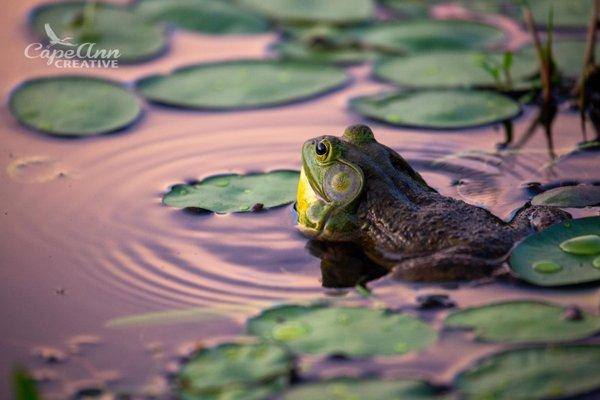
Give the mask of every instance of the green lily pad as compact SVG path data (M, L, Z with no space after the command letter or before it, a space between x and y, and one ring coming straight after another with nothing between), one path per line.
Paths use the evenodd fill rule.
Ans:
M242 175L218 175L207 178L196 184L182 184L174 185L163 197L163 204L178 208L197 208L211 211L217 213L244 212L251 211L260 203L259 209L266 209L290 203L295 200L299 176L297 171L278 170L273 172Z
M136 97L119 84L114 82L92 77L78 76L63 76L33 79L26 82L17 87L11 95L9 102L10 111L21 123L31 128L54 135L63 136L86 136L112 132L123 128L136 121L141 112L141 107Z
M349 82L344 71L333 66L301 62L260 60L235 61L201 64L179 69L166 76L151 76L137 82L137 88L142 95L151 101L163 104L188 108L214 110L226 110L277 106L311 98L339 88Z
M591 314L581 313L581 319L571 319L565 318L565 308L555 305L532 301L510 301L469 308L454 312L447 317L445 323L447 327L473 329L477 338L484 341L517 343L526 342L544 342L576 340L590 336L600 330L600 318Z
M537 0L528 2L530 8L537 25L545 28L551 8L553 11L553 25L558 28L582 28L587 26L592 9L593 0ZM522 19L523 17L519 7L509 7L508 9L514 17Z
M154 22L165 22L184 29L212 34L254 34L269 31L270 25L267 20L260 16L254 14L232 2L217 0L138 0L135 4L135 12Z
M366 379L362 379L343 377L320 382L310 383L298 385L293 387L284 394L283 400L292 400L322 399L339 400L357 400L361 399L376 400L407 399L416 400L431 400L435 399L440 400L448 398L438 396L435 390L425 382L410 380Z
M178 375L179 391L183 398L187 400L205 399L210 400L263 400L284 389L289 381L293 366L293 360L290 354L280 347L275 345L262 343L256 344L244 344L228 343L214 347L202 349L197 353L183 366Z
M366 50L351 46L345 47L330 47L326 45L304 43L292 40L287 40L276 43L272 48L280 59L289 60L298 60L319 63L330 63L344 65L358 64L375 59L378 53L372 51Z
M496 27L476 22L453 20L416 20L374 25L356 30L355 34L358 40L365 46L387 52L405 54L409 53L428 52L439 50L482 50L492 46L501 45L505 39L505 34Z
M313 306L285 305L271 308L250 319L247 324L248 333L269 340L284 344L296 352L325 355L336 354L358 357L367 357L393 355L422 350L437 341L437 333L431 326L410 315L395 313L385 310L328 306L322 304Z
M484 67L486 63L500 66L503 59L503 54L488 54L476 51L438 51L385 59L375 65L374 73L377 78L405 87L416 88L495 88L506 83L503 76L498 83L494 78ZM533 83L525 81L536 73L537 61L534 55L523 55L518 58L514 58L511 70L511 78L514 88L532 87Z
M380 0L380 2L383 6L404 17L412 18L419 17L428 17L430 8L434 5L444 1L442 0Z
M571 40L561 39L555 41L553 44L553 57L560 72L565 76L571 78L577 78L581 75L586 43L582 40ZM530 45L523 48L516 56L523 56L529 58L536 56L536 51L534 47ZM600 58L600 46L596 46L595 53L597 59Z
M33 30L45 41L49 39L48 26L59 39L71 38L72 46L58 44L53 47L65 50L77 49L77 45L85 43L93 43L93 51L116 49L120 52L118 62L133 62L142 61L160 54L166 48L167 40L164 30L154 24L148 22L128 9L104 3L95 3L95 8L92 2L75 1L53 3L42 5L34 9L30 18L30 24ZM85 46L85 51L92 46Z
M475 365L458 375L455 379L455 386L462 394L464 399L525 400L531 400L555 398L564 398L583 394L591 391L600 388L600 375L594 366L600 365L600 345L565 345L563 346L526 348L497 353L479 360Z
M374 18L375 6L373 0L346 0L342 1L320 0L239 0L240 3L263 14L272 19L279 21L290 23L313 23L346 24L353 24L363 22Z
M574 238L590 235L600 235L600 217L589 217L564 222L550 227L527 238L516 246L510 257L509 263L512 270L518 277L528 282L542 286L557 286L592 282L600 279L600 270L593 267L593 261L599 254L573 254L562 250L560 245L565 242ZM553 273L542 272L535 270L534 264L541 261L549 261L559 265L563 268Z
M350 107L356 112L367 117L394 125L433 129L453 129L475 127L511 119L518 115L521 110L519 104L507 97L493 92L462 90L430 90L426 91L401 91L354 98L350 102Z
M542 205L562 207L571 207L580 208L590 206L595 206L600 205L600 186L586 185L578 185L576 186L567 186L555 188L544 192L535 196L532 200L532 204L537 205Z

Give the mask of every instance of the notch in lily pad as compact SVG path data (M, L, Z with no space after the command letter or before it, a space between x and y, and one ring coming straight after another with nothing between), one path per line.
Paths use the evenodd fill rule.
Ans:
M149 101L170 106L192 109L223 111L280 106L316 97L341 88L348 83L348 77L343 70L332 65L293 61L257 60L237 60L233 61L199 64L178 69L165 76L156 75L141 79L136 84L139 93Z
M556 286L578 284L600 280L600 270L594 264L596 258L600 256L600 217L589 217L580 219L566 221L552 226L527 238L516 246L511 255L509 261L512 271L520 278L528 282L542 286ZM540 263L550 263L561 267L549 270L545 268L539 269Z
M451 313L446 319L445 323L447 327L456 328L473 329L477 339L485 341L509 343L554 342L576 340L591 336L600 330L600 317L580 311L578 319L567 318L568 309L557 305L533 301L509 301L468 308Z
M354 98L350 102L350 108L361 115L396 126L421 128L426 129L452 129L471 128L504 121L512 119L521 113L520 105L512 99L497 93L488 91L462 90L450 90L398 91Z
M274 344L260 343L226 343L221 345L200 350L183 366L178 375L178 392L186 400L199 399L249 399L258 400L268 398L286 387L290 379L293 368L293 357L281 347Z
M398 355L422 350L433 344L437 339L437 332L426 323L408 314L396 313L389 310L352 307L330 306L324 304L308 305L283 305L268 309L248 321L247 326L248 333L269 341L273 341L284 345L294 352L323 355L342 355L350 357L365 357Z
M559 345L553 346L526 348L506 351L487 356L477 361L474 365L457 375L454 381L454 385L460 394L460 398L471 399L517 400L571 398L600 389L600 375L594 366L600 365L600 345Z
M193 184L182 184L174 185L163 197L163 204L176 208L189 209L199 209L221 214L225 213L258 211L280 206L291 203L295 200L299 175L299 171L287 170L278 170L265 173L256 173L243 175L233 174L212 176Z
M535 196L532 200L532 205L541 205L561 207L567 207L580 208L600 205L600 186L589 185L585 185L564 186L551 189Z
M94 77L82 76L61 76L40 78L27 81L23 83L14 90L9 99L9 109L16 119L24 125L31 128L51 135L67 137L75 137L95 135L113 132L124 128L135 122L141 116L141 107L137 97L119 83Z

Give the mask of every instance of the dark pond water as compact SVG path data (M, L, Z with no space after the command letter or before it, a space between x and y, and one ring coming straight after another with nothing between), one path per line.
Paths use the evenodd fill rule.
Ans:
M10 115L4 101L0 110L0 164L1 267L0 272L0 393L7 393L11 367L21 363L46 380L41 386L48 398L61 399L80 387L108 385L112 388L164 393L166 373L177 355L199 342L204 345L242 334L245 319L264 307L277 302L335 297L357 298L354 290L323 288L320 261L305 249L306 240L296 232L290 206L255 215L193 215L161 206L161 193L174 183L226 172L241 172L300 167L300 145L309 138L326 133L340 134L345 126L363 121L346 109L349 97L374 93L386 86L370 81L368 66L348 69L355 82L344 90L309 102L272 109L231 113L188 112L147 105L145 117L132 129L117 134L81 140L61 140L37 134L19 126ZM440 192L487 208L506 219L531 196L523 186L527 182L591 181L600 179L598 153L579 153L562 157L550 164L545 137L539 131L518 155L494 155L495 144L504 139L500 127L444 132L399 129L372 123L378 140L398 150ZM548 299L565 305L576 303L585 310L598 313L600 294L595 286L564 290L540 289L509 280L487 281L457 286L408 284L384 278L371 283L374 295L369 301L411 309L418 294L447 293L461 306L514 298ZM417 355L357 363L334 363L327 368L317 363L307 376L344 371L376 371L389 376L421 376L446 384L457 370L499 346L473 343L467 333L444 333L436 345ZM126 81L194 62L264 56L275 35L220 38L175 32L169 55L148 63L111 70L76 71ZM22 80L37 76L69 73L23 56L23 48L34 39L26 32L25 17L35 1L11 1L0 15L3 57L0 82L3 98ZM569 153L581 139L577 114L562 110L555 125L555 152L560 156ZM529 108L515 123L516 136L523 132L535 112ZM511 33L513 46L526 38L515 24L499 21ZM440 328L445 311L419 314ZM183 312L161 315L152 314L133 320L122 317L174 310ZM598 215L597 209L573 211L576 216ZM301 361L304 367L317 362L309 359Z

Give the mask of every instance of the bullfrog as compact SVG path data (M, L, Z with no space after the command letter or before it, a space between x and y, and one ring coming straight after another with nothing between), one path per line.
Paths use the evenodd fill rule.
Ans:
M485 209L438 193L394 150L377 142L371 129L363 124L347 127L342 137L327 135L308 140L302 146L302 167L298 186L296 206L298 229L314 240L329 242L344 242L359 246L369 259L391 271L396 278L417 281L437 281L471 279L489 274L504 261L515 242L536 231L570 218L570 214L557 208L527 204L517 212L510 222L506 222Z

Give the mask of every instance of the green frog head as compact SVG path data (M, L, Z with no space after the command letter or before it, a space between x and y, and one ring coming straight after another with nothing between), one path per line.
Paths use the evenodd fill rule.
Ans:
M313 237L330 240L350 240L357 223L355 213L358 202L365 186L365 179L363 171L359 164L361 150L359 146L374 141L373 133L367 126L357 125L346 129L343 137L327 136L318 137L305 142L302 148L302 167L298 189L296 207L298 214L298 225L300 230Z

